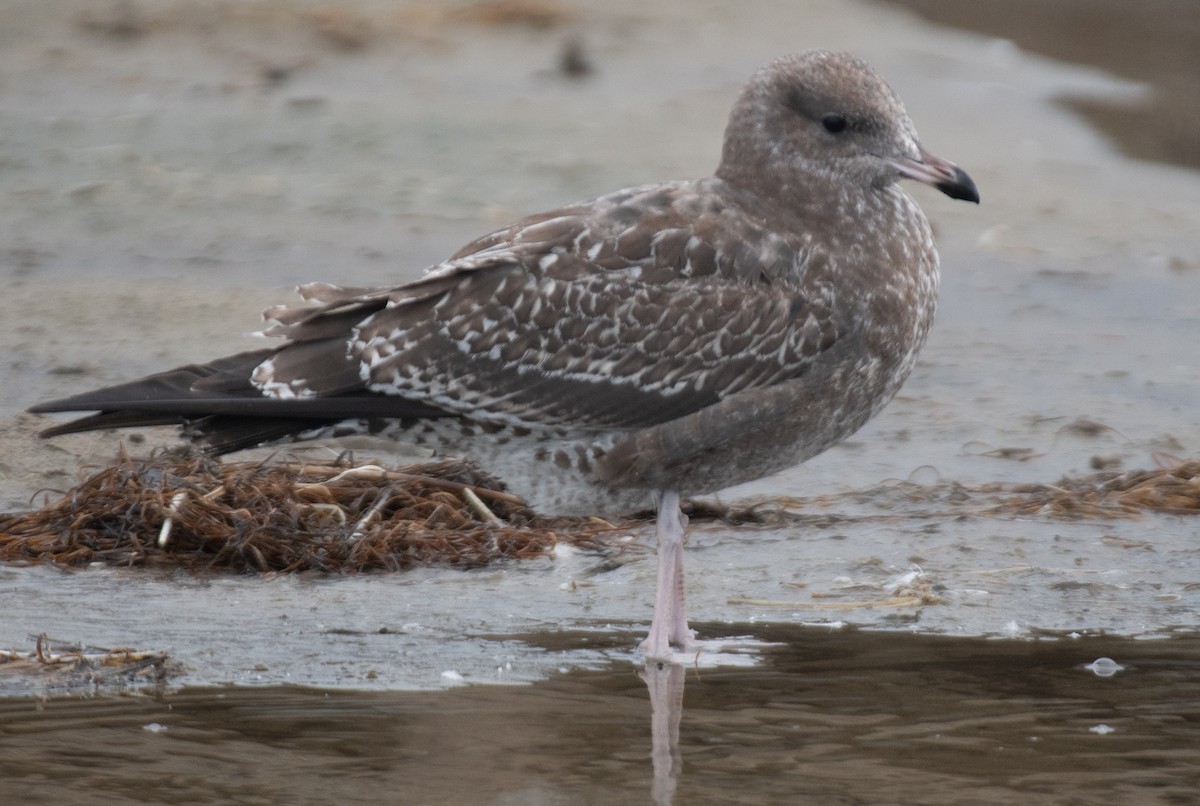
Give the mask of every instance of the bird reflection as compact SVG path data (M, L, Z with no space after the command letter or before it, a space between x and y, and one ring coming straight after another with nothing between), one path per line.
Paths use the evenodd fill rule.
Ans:
M652 710L651 722L653 778L652 792L653 802L659 806L666 806L672 803L678 783L682 765L679 743L679 730L682 713L685 678L685 668L679 664L650 660L639 674L647 686Z

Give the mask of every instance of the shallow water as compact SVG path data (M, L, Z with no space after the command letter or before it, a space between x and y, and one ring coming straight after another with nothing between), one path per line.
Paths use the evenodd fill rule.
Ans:
M7 802L338 803L475 804L675 803L1174 804L1193 803L1200 780L1200 644L1195 638L1149 641L1048 636L1024 642L951 639L845 630L778 628L757 633L778 645L761 650L761 664L751 669L638 669L626 663L561 674L531 686L477 686L425 693L324 691L298 687L189 688L156 696L0 700L0 797ZM550 654L578 645L578 634L512 636L543 643ZM1124 669L1106 678L1086 668L1101 656L1112 659Z

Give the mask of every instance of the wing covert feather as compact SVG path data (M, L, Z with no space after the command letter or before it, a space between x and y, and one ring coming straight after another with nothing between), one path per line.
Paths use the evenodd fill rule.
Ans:
M766 234L760 224L733 205L712 204L712 210L679 209L672 186L614 194L579 212L567 207L550 217L536 217L480 240L417 283L438 283L437 291L415 304L401 295L358 325L350 349L370 390L414 398L485 419L594 428L635 428L660 423L706 407L742 389L770 385L798 375L839 337L830 283L803 247Z

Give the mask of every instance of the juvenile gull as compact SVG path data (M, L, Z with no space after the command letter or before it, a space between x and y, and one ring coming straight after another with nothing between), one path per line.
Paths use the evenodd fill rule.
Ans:
M952 198L979 201L974 184L961 169L924 151L898 97L867 64L846 54L812 51L779 59L754 74L733 107L717 172L709 178L636 187L527 218L469 244L415 282L391 288L346 288L314 283L299 290L314 305L274 307L263 314L283 345L166 371L141 380L35 406L31 412L96 411L100 412L47 430L45 436L102 428L180 423L186 436L216 455L260 444L365 432L385 435L474 458L544 511L624 512L658 496L658 569L654 616L643 650L658 659L692 644L684 603L680 493L702 494L777 472L825 450L853 433L892 398L912 369L934 314L939 265L928 221L896 181L904 176L934 186Z

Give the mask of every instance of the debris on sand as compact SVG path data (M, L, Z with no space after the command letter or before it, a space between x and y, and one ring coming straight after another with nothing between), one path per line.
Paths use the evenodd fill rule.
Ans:
M1168 466L1152 470L1106 471L1076 479L1064 478L1055 484L1010 485L1008 499L997 507L997 514L1049 516L1069 520L1091 519L1136 518L1146 511L1175 515L1200 514L1200 461L1181 461Z
M38 678L43 688L58 689L122 690L163 684L169 676L180 671L178 663L171 660L165 652L138 650L124 647L108 649L54 641L43 634L36 637L35 651L0 650L0 691L15 687L24 690L31 678Z
M325 463L292 461L223 463L216 459L169 456L135 460L123 455L116 463L92 474L60 499L32 512L0 515L0 562L183 568L190 571L221 569L249 572L361 572L438 565L471 568L506 559L547 557L559 543L592 550L612 550L634 524L630 521L614 524L596 517L543 517L470 463L452 460L389 469L377 464L355 464L347 458ZM707 519L742 527L796 524L822 529L851 522L977 517L1025 517L1104 520L1138 518L1144 513L1200 514L1200 461L1180 461L1169 467L1127 472L1107 471L1048 484L920 484L897 482L869 490L808 499L778 498L732 506L693 501L686 509L693 520Z
M482 0L451 12L451 17L458 20L488 26L507 26L520 25L539 30L555 28L565 23L572 14L565 5L555 0Z
M887 522L952 518L1029 517L1075 520L1136 519L1148 513L1175 515L1200 515L1200 461L1186 461L1172 457L1159 457L1165 464L1153 470L1103 471L1080 477L1065 477L1054 483L1015 483L995 482L967 485L952 481L924 484L895 480L867 490L803 498L777 497L734 507L692 501L689 511L692 518L712 518L738 525L780 526L786 523L803 523L814 528L827 528L846 523L868 521Z
M182 458L165 455L140 461L123 455L115 464L95 472L58 500L32 512L0 516L0 561L76 566L90 564L261 572L398 570L436 564L475 568L502 558L525 559L547 555L560 541L584 548L604 548L602 537L620 528L599 518L537 516L522 500L503 491L501 484L468 464L453 460L389 469L376 464L356 465L345 459L327 463L298 462L226 463L207 457Z

